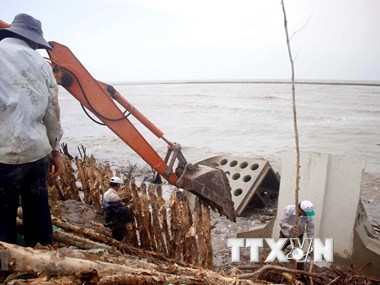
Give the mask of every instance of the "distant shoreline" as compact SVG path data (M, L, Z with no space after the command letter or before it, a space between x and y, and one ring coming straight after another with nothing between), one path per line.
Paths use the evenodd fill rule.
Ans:
M135 81L115 82L109 84L116 85L154 85L177 84L291 84L291 81L287 80L180 80L176 81ZM322 85L360 86L369 86L380 87L380 81L337 81L319 80L321 81L313 80L299 80L295 82L295 84Z

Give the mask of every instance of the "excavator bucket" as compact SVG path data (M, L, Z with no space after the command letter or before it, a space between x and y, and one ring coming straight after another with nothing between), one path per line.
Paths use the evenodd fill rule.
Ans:
M209 167L204 165L198 164L193 165L189 164L185 169L176 185L180 184L182 188L196 195L202 203L209 206L212 210L217 211L222 215L224 215L229 219L236 222L236 215L234 207L234 203L231 196L231 188L227 176L222 170Z

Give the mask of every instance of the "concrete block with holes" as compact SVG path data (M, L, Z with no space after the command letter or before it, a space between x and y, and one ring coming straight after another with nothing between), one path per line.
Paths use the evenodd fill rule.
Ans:
M226 156L222 155L209 158L197 163L204 165L223 170L226 174L230 182L232 198L237 216L243 216L248 209L261 208L268 206L276 206L280 184L280 180L279 175L274 172L268 161L261 159L251 159L233 156Z

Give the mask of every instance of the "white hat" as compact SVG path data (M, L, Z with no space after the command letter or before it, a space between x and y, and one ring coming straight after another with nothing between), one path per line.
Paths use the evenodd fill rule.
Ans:
M313 216L315 215L314 208L312 202L305 200L300 203L300 208L305 212L306 216Z
M44 39L43 34L41 23L40 21L27 14L20 14L16 15L14 19L9 28L0 29L0 40L10 35L11 34L15 34L32 41L38 45L37 49L47 49L51 50L52 48L46 40Z
M123 184L123 180L121 178L114 176L116 177L111 177L110 182L111 183L119 184Z

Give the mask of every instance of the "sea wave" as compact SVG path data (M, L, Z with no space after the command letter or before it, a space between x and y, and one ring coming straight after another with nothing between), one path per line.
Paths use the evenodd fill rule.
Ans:
M166 139L180 143L189 161L198 161L214 155L226 154L250 157L264 157L276 166L281 164L280 157L281 152L295 149L294 126L291 92L288 84L234 84L192 84L118 85L119 92L164 132ZM380 142L379 138L380 120L380 90L379 86L329 85L304 84L297 86L296 104L300 146L302 151L322 152L363 157L367 160L366 173L380 173ZM147 165L139 156L106 127L97 126L84 114L78 102L65 91L60 89L61 112L64 135L62 141L68 143L73 155L77 155L77 147L82 144L86 147L89 154L96 154L97 159L121 166L128 165L131 161L141 166ZM154 136L138 122L131 117L135 125L160 156L166 156L167 145L164 141Z

